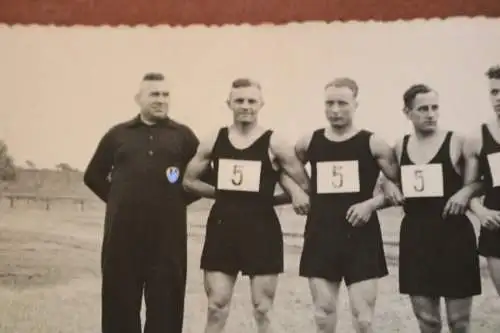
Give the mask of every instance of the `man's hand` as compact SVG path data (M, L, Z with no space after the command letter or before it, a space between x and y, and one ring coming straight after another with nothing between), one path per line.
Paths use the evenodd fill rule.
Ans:
M301 215L307 215L309 211L310 206L309 205L309 196L303 191L299 189L298 189L291 195L292 205L292 206L296 214Z
M468 208L470 198L470 194L465 187L455 193L454 195L449 198L445 206L442 214L443 218L445 218L450 215L460 215L465 214Z
M383 192L385 195L390 204L394 206L398 206L403 204L405 199L399 187L393 182L388 180L389 179L384 179L382 183Z
M348 210L346 216L347 221L354 227L361 226L367 223L370 219L372 215L375 210L375 208L371 200L368 200L363 202L352 205Z
M475 214L479 220L481 225L487 229L493 230L497 230L500 229L500 211L493 210L485 208L484 208L480 210Z

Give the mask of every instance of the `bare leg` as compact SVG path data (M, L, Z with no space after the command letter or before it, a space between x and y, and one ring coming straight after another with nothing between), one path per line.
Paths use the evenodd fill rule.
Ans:
M236 276L232 276L221 272L213 272L205 271L204 276L204 282L205 290L208 300L207 322L206 324L205 333L221 333L225 326L229 313L230 305L236 280Z
M357 333L373 333L372 325L378 289L378 279L372 279L351 284L348 288L348 292L349 294L354 327Z
M496 289L498 295L500 296L500 258L490 257L488 257L487 260L489 272L490 275L493 283Z
M421 333L440 333L442 329L441 315L440 310L440 299L436 298L421 296L412 296L410 297L414 313L418 321Z
M470 332L470 320L473 297L469 297L468 298L456 299L446 299L446 308L449 328L451 333L466 333Z
M310 290L314 306L314 311L317 333L335 333L337 321L337 306L340 286L340 282L333 282L319 278L310 278L309 281Z
M272 308L277 287L278 281L278 275L258 275L250 278L251 295L254 312L254 316L258 329L258 333L272 333L272 327L269 315Z

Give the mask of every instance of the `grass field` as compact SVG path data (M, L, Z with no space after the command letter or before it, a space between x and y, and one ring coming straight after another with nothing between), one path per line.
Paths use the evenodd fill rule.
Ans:
M14 210L1 203L0 215L0 333L100 333L100 282L99 261L103 214L102 207L89 208L84 212L79 212L76 207L63 205L55 207L50 211L45 211L39 207L17 206ZM298 266L302 239L296 235L302 234L304 220L288 210L282 210L281 215L286 236L285 272L281 277L273 315L275 332L314 332L311 302L306 281L298 276ZM397 247L389 244L397 240L400 215L396 210L386 210L380 214L390 266L390 275L381 280L375 322L376 332L417 332L417 327L406 297L399 295L397 289ZM191 210L189 214L190 229L187 297L186 295L185 333L200 333L204 329L206 300L203 290L201 273L198 267L201 250L206 212ZM491 284L483 270L483 294L475 299L473 311L473 333L487 333L500 332L500 301L495 295ZM240 278L237 285L226 332L253 332L255 327L251 315L248 281ZM341 294L338 332L352 332L350 314L344 288Z

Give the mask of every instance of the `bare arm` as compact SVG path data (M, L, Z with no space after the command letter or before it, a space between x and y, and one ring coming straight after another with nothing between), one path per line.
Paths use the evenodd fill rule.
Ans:
M383 140L374 134L370 139L370 146L372 154L376 160L386 180L394 183L395 184L399 184L399 167L397 159L393 149Z
M270 147L271 151L276 157L282 169L291 179L282 178L280 182L286 190L290 190L289 186L293 187L292 182L295 182L304 192L308 193L309 189L309 178L304 167L304 165L299 159L293 146L288 144L286 140L279 138L274 133L271 138Z
M392 148L384 141L373 134L370 141L370 146L372 153L378 164L381 170L380 176L374 191L374 197L373 197L375 209L382 209L391 206L401 204L403 200L403 197L400 190L400 169L398 161L398 145L394 148Z
M199 144L196 153L187 165L182 184L185 190L205 198L215 198L215 187L203 181L202 177L210 167L210 163L211 153L217 136L215 135L210 137L206 140Z
M284 191L282 194L275 196L275 204L278 205L283 204L287 204L291 202L291 195L297 191L305 191L285 172L281 172L279 182ZM311 136L309 135L300 139L296 144L294 148L295 154L300 163L303 167L307 162L306 153L310 142ZM306 176L308 179L309 184L309 179L306 172Z
M479 168L479 156L482 146L482 140L480 135L476 135L466 139L463 144L464 168L464 184L465 186L479 182L480 186L476 190L472 189L472 197L469 203L469 209L475 214L484 209L480 196L484 190Z

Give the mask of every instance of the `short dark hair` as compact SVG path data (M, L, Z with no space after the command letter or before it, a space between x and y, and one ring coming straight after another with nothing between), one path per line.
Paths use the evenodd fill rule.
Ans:
M496 65L492 66L487 70L486 75L488 78L489 79L500 79L500 65Z
M239 88L243 88L252 87L252 86L256 87L260 90L261 89L261 85L257 82L256 81L249 78L238 78L232 81L231 88L237 89Z
M432 88L427 85L423 84L415 84L411 86L404 92L403 97L404 106L409 109L413 107L413 103L417 95L422 94L428 93L434 91Z
M144 75L142 80L145 81L163 81L165 78L163 74L158 72L149 72L145 74Z

